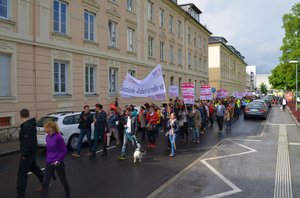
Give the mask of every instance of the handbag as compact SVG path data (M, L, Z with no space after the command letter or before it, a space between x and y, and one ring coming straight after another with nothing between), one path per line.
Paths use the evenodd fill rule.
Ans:
M145 128L146 128L146 130L150 131L154 129L153 125L149 123L148 123Z

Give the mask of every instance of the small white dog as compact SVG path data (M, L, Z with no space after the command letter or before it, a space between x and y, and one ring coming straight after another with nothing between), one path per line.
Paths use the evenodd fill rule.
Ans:
M136 148L136 149L133 155L134 161L135 164L137 160L141 163L142 158L146 153L146 151L145 150L140 148Z

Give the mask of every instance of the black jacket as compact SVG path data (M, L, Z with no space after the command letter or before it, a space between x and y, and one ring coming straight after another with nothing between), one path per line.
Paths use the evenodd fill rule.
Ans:
M107 126L107 115L105 111L100 111L102 112L96 112L95 119L96 117L95 128L95 129L99 130L100 129L106 128Z
M80 115L80 122L78 128L81 129L90 129L91 127L91 125L93 121L93 117L91 113L89 111L86 115L84 112L84 110Z
M22 157L28 158L31 157L35 157L37 152L37 135L36 122L35 118L33 118L21 124L21 129L19 134L20 148Z

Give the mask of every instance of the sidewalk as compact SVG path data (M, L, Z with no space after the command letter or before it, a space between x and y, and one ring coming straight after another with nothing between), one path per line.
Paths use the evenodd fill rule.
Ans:
M2 157L14 154L21 152L20 151L19 141L17 140L13 140L11 141L5 142L1 142L0 145L0 157Z

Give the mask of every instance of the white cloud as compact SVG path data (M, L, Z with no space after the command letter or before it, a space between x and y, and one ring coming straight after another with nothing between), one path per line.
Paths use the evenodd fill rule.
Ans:
M279 62L279 58L281 55L280 49L284 35L284 31L282 28L282 18L283 14L291 12L291 7L299 1L293 0L286 1L284 0L178 0L179 4L186 3L193 3L203 12L200 17L200 22L208 28L214 35L223 36L238 50L246 57L246 62L250 65L256 65L257 67L258 73L269 73Z

